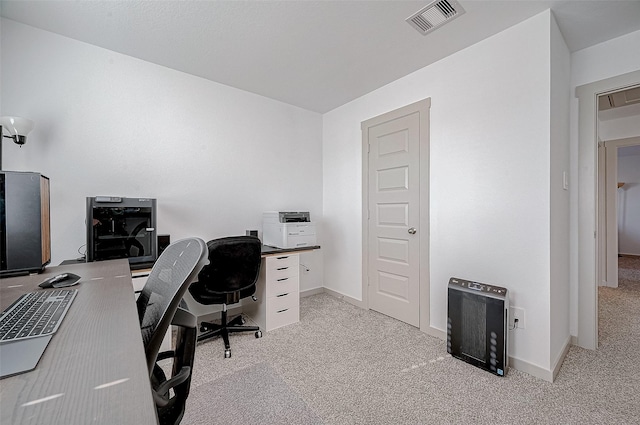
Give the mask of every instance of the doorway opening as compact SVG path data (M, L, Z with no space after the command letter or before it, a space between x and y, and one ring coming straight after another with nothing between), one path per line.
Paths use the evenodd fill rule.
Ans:
M598 346L615 347L628 331L617 332L622 322L635 320L640 304L640 86L608 94L599 96L598 101L598 206L599 220L598 225L599 243L598 308L600 316L598 323Z
M598 286L618 287L618 267L619 257L623 254L640 257L640 136L621 139L612 140L604 136L598 147L598 203L599 263ZM635 119L640 119L640 104L636 115Z
M575 268L573 268L575 289L577 293L577 332L576 345L589 349L596 349L598 345L598 285L600 250L600 238L597 230L599 221L598 206L598 103L598 97L640 86L640 70L625 74L577 87L576 92L579 102L578 168L577 223L575 246L577 253L577 260Z
M598 96L598 113L597 127L598 149L598 205L599 263L598 286L618 287L618 260L621 248L619 234L627 251L640 255L640 217L636 218L637 214L626 214L628 203L620 203L630 198L631 204L637 204L640 209L640 194L634 186L637 176L635 170L640 168L639 158L640 152L640 114L640 86L636 86ZM625 187L625 180L629 180Z

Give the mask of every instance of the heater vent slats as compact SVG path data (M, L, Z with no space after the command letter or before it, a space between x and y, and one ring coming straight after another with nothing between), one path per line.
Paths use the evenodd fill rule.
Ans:
M436 6L441 11L443 15L449 18L451 17L457 13L456 11L451 5L448 1L444 0L436 4Z
M433 28L433 25L428 22L422 15L418 15L412 19L412 22L417 26L424 32L426 33L428 31Z
M425 35L433 31L448 22L465 13L465 11L457 1L453 0L436 0L423 8L406 19L407 22L422 34Z

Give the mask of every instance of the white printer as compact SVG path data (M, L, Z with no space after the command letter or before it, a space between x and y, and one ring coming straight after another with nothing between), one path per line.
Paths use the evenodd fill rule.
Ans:
M315 223L311 223L309 212L279 212L272 211L263 213L263 244L279 248L298 248L316 245L316 234Z

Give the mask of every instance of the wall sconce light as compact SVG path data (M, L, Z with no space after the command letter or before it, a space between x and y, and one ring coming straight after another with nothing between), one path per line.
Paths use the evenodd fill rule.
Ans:
M3 137L13 139L14 142L19 145L23 145L26 141L27 134L34 128L34 122L28 119L20 117L13 117L7 116L5 117L0 117L0 124L10 135L3 135Z
M13 117L7 116L5 117L0 117L0 171L2 168L2 139L7 138L12 139L17 144L21 146L26 143L27 134L34 128L34 122L28 119L20 117ZM4 134L4 131L8 132L8 136Z

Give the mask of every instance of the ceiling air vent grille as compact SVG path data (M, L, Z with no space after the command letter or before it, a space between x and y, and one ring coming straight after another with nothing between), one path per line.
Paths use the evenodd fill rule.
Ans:
M599 103L599 110L602 111L609 109L621 107L640 103L640 87L636 87L616 92L605 95L601 95L598 99Z
M640 87L636 88L630 89L624 92L625 96L625 103L629 104L634 103L640 102Z
M453 0L437 0L426 6L405 20L422 34L425 35L429 33L448 22L465 13L465 11L457 1Z

